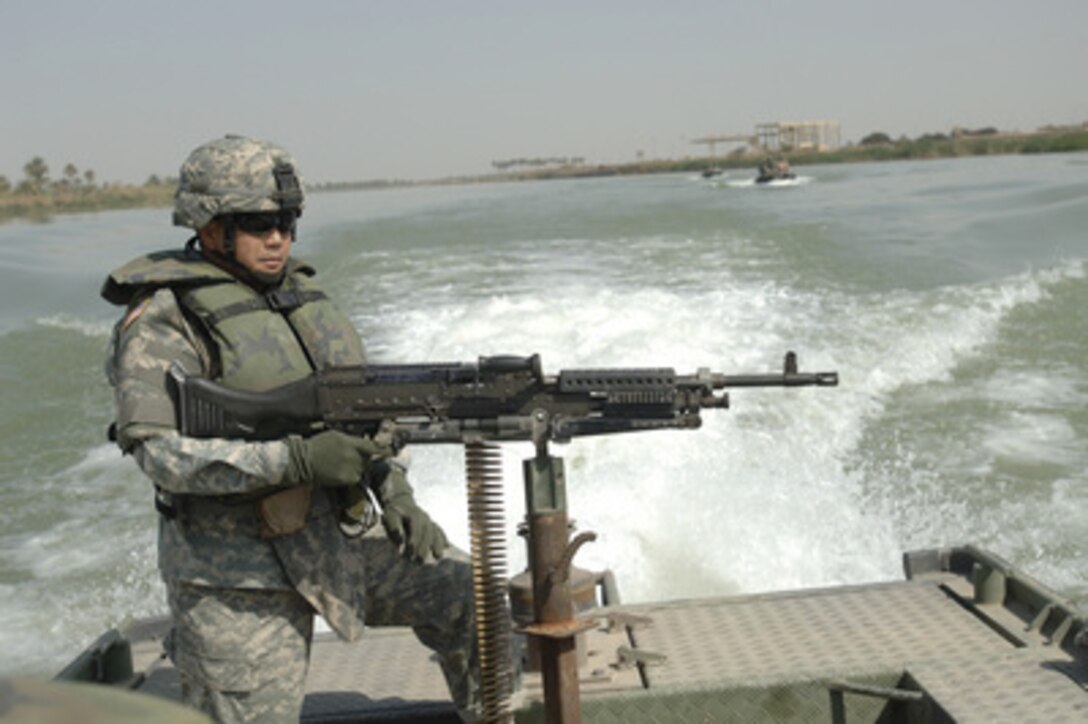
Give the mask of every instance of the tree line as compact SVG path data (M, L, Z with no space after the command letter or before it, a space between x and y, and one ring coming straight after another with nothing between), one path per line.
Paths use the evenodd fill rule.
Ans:
M53 178L48 163L40 156L34 156L23 167L24 177L14 182L0 174L0 221L17 218L45 219L56 213L98 211L102 210L169 205L177 182L176 178L152 176L142 185L99 182L95 171L89 168L82 171L73 163L66 163L58 178Z
M35 195L102 190L125 185L121 184L97 184L97 173L92 169L86 169L81 172L77 166L70 162L63 167L60 178L52 179L49 164L40 156L35 156L23 166L24 177L15 183L0 173L0 194ZM176 178L162 178L152 174L142 186L149 187L176 185Z
M492 167L499 171L505 171L510 169L519 167L526 168L539 168L549 166L579 166L585 163L584 157L541 157L529 158L522 157L518 158L495 160L491 162Z

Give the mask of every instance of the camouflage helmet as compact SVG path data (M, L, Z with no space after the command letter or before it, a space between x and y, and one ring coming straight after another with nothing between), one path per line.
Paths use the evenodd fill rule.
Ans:
M194 150L181 166L172 223L198 230L220 214L293 210L301 214L303 206L302 184L291 156L285 149L273 143L234 135L205 143Z

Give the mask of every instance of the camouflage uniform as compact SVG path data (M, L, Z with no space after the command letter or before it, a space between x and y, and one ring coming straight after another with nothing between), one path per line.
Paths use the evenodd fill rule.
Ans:
M411 625L423 643L436 650L456 705L467 719L476 708L477 655L474 640L470 566L464 554L454 550L427 565L410 562L384 536L345 537L338 524L345 504L335 490L313 487L300 530L276 537L263 536L257 501L281 490L290 454L285 440L256 441L190 438L179 434L166 381L170 365L244 389L269 389L330 365L363 363L362 345L355 330L312 283L313 270L293 258L282 280L268 289L256 289L209 262L191 245L183 252L165 252L138 259L110 274L102 295L129 310L114 328L105 368L117 395L117 440L154 483L160 512L159 567L166 583L174 627L168 648L182 678L184 700L223 721L298 721L316 611L345 641L359 638L363 625ZM199 213L215 215L215 207Z

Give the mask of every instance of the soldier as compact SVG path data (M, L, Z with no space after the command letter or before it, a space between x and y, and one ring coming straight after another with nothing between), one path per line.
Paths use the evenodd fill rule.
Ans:
M412 625L420 639L437 653L455 703L466 721L477 711L477 671L470 566L464 553L448 548L445 534L416 503L401 461L381 441L328 430L306 438L287 434L272 440L196 439L180 435L166 377L171 364L241 390L262 391L299 379L325 367L364 363L363 347L355 329L313 282L314 270L290 254L305 199L292 156L272 143L229 135L196 148L181 167L173 221L196 231L184 248L143 256L114 271L105 282L102 297L127 309L113 331L105 369L116 396L115 439L153 482L159 514L159 561L174 625L166 647L181 676L183 700L222 721L298 721L301 709L315 613L322 615L341 639L356 640L364 624ZM365 480L381 504L385 535L358 535L375 521L358 481Z
M764 182L774 178L775 162L771 157L767 157L759 164L758 171L757 182Z

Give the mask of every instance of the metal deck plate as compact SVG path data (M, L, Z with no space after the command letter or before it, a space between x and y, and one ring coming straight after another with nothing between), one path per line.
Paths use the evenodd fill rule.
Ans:
M1062 672L1069 668L1068 658L1054 655L1051 650L1019 649L995 659L972 658L946 661L934 661L910 667L908 673L924 691L931 695L954 720L961 724L987 724L1003 721L1025 724L1082 724L1088 721L1088 697L1083 687Z
M1088 722L1088 676L1082 663L1060 648L1038 644L1018 646L970 611L945 589L955 581L945 578L712 599L628 605L596 610L600 625L586 634L588 664L579 674L584 722L677 721L830 721L827 682L837 678L854 684L919 689L954 721ZM408 628L369 629L360 641L346 645L329 633L315 638L303 721L452 721L455 715L438 664ZM138 668L149 672L140 689L172 698L177 696L176 672L161 656L158 640L169 622L141 630L132 645ZM857 694L846 694L847 721L878 721L886 702ZM518 700L529 709L519 709L518 721L541 721L539 675L527 674ZM609 615L622 622L608 630Z
M454 711L442 673L431 652L420 643L409 629L402 628L368 629L360 640L352 643L341 642L334 634L319 634L315 639L307 682L307 692L302 715L303 720L330 721L362 710L374 715L396 711L406 714L406 708L415 711L417 719Z
M690 601L637 607L637 614L653 618L653 626L632 635L639 648L667 655L667 663L645 669L650 687L688 685L704 681L738 686L903 670L909 663L937 659L972 657L985 659L1008 652L1011 645L929 582L900 582L887 584L760 595L741 598Z

